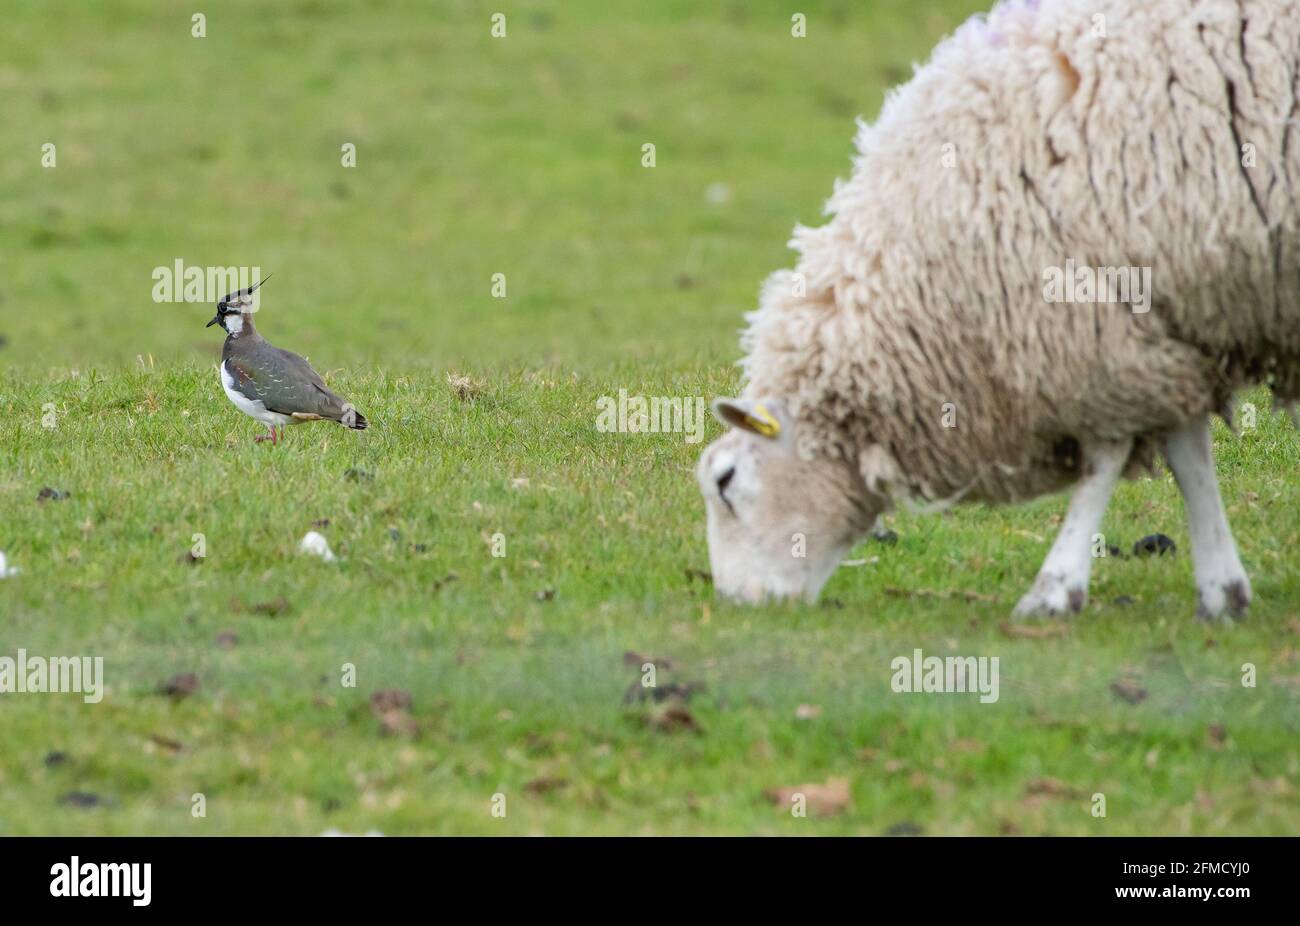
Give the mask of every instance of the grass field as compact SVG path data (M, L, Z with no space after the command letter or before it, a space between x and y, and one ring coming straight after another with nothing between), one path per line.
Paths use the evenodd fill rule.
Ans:
M1088 610L1057 632L1020 637L1004 623L1049 546L1065 500L892 519L898 544L864 543L815 605L741 609L711 600L702 508L691 472L701 447L674 435L599 433L595 400L619 393L709 397L738 388L736 330L764 275L790 261L784 246L794 222L815 223L834 178L847 174L854 124L979 2L807 2L808 38L791 39L788 3L500 3L213 3L202 40L190 36L192 10L167 3L115 3L67 12L35 3L7 11L0 37L0 257L0 548L22 573L0 581L0 654L102 655L108 691L97 705L73 695L0 694L0 833L924 833L1295 833L1300 826L1300 512L1297 434L1256 391L1257 427L1215 433L1223 494L1257 596L1248 622L1234 627L1198 623L1181 501L1168 475L1121 486L1103 528L1118 546L1163 531L1180 546L1175 558L1099 560ZM181 258L187 265L257 266L270 273L257 322L268 339L307 355L373 422L363 434L319 423L290 430L279 448L251 443L259 428L221 394L211 305L154 304L151 271ZM999 656L1001 699L893 694L889 661L913 652ZM645 660L689 698L634 703ZM794 818L782 789L822 789L826 813ZM297 541L313 528L329 538L337 563L297 555ZM490 15L507 12L507 38L490 38ZM462 395L446 381L452 370L475 381ZM57 145L57 167L40 166L44 143ZM339 164L342 144L356 144L356 167ZM656 167L641 167L643 143L656 144ZM494 273L506 274L507 297L492 297Z

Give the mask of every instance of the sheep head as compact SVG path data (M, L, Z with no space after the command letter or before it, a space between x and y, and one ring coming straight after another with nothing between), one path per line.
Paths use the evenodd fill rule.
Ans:
M883 500L865 491L861 478L847 461L801 452L797 423L780 399L719 399L713 403L714 415L730 430L704 450L696 472L705 501L711 566L715 589L723 596L750 603L787 598L814 600L846 552L868 529L884 506Z

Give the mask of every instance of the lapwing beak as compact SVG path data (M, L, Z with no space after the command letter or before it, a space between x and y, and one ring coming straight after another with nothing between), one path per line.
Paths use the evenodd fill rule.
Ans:
M219 314L216 316L205 325L205 328L219 323L221 317Z

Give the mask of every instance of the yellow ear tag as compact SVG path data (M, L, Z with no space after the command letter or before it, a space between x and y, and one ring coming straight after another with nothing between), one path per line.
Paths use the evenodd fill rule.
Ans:
M754 431L765 437L774 438L780 434L780 424L771 413L761 405L756 404L753 408L753 413L745 415L746 424Z

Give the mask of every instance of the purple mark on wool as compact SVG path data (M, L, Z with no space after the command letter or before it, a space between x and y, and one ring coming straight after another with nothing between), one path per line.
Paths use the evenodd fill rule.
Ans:
M1003 46L1006 42L1006 34L998 27L1014 21L1023 27L1035 20L1041 0L1004 0L988 14L987 39L993 46Z
M955 30L954 37L967 38L967 37L988 39L991 31L986 19L986 14L981 13L970 17Z

